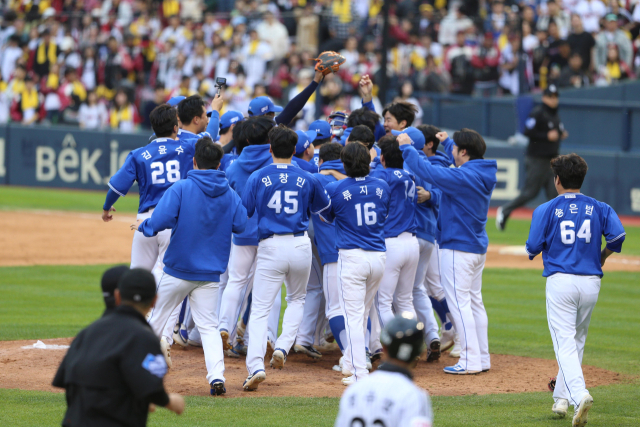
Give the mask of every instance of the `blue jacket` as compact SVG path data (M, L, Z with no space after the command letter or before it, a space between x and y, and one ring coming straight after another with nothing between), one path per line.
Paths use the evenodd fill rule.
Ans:
M417 151L412 146L400 146L406 166L410 168L412 172L427 182L437 186L442 193L438 218L438 227L440 231L439 248L480 254L486 253L488 245L488 237L485 228L491 195L496 185L497 162L493 160L478 159L469 161L458 168L445 168L434 166L429 161L420 157Z
M166 229L172 230L170 243L164 257L164 271L169 275L185 280L196 281L219 282L221 274L227 269L231 245L231 233L241 233L247 224L247 213L238 195L229 188L224 172L213 170L193 170L188 172L187 179L177 182L165 192L152 215L139 226L139 230L147 237L155 236L159 232Z
M318 215L312 215L314 231L314 242L318 251L322 265L338 261L338 250L335 245L335 225L332 223L328 223L321 220ZM320 170L335 170L346 175L343 164L340 160L326 161L320 166ZM328 184L338 181L333 176L316 173L314 175L325 189Z
M230 187L235 190L238 195L242 197L247 181L252 173L272 163L273 159L269 151L270 144L263 144L261 145L251 145L244 148L242 152L234 162L227 167L226 172ZM258 246L259 241L258 236L258 219L256 215L248 220L245 230L239 233L235 233L233 237L233 244L240 246Z
M294 157L292 159L292 164L297 165L297 166L305 171L313 174L318 173L318 168L316 163L311 160L310 162L300 158Z

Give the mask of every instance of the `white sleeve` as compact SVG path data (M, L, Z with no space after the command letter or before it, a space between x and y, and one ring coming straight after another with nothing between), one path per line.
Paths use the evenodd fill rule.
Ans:
M397 425L401 426L416 427L431 427L433 423L433 417L431 405L429 397L423 390L416 387L412 393L403 399L402 411L399 415L399 421Z
M335 422L334 427L350 427L350 423L352 415L349 410L348 400L353 393L350 393L348 388L347 390L342 396L339 407L339 411Z

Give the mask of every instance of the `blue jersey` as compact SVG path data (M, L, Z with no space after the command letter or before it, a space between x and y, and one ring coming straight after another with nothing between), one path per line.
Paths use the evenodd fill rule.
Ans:
M237 152L236 147L232 147L234 148L228 153L224 153L223 158L222 157L219 170L224 171L226 171L229 166L236 160L238 159L238 155Z
M559 273L578 275L596 275L602 277L601 258L601 236L605 236L607 249L619 253L625 237L625 231L615 211L608 205L579 193L565 193L546 203L541 205L534 211L528 240L525 246L531 260L542 251L544 266L543 277Z
M389 213L385 222L384 234L386 238L396 237L404 232L416 233L417 227L416 213L417 203L415 177L404 169L387 168L380 170L372 171L370 176L384 181L389 185L390 193Z
M314 155L311 161L310 162L318 168L319 168L319 149L317 148L315 149L314 150Z
M200 138L207 137L211 137L210 133L205 131L198 134L195 134L189 131L182 129L180 129L178 133L178 140L186 144L191 144L195 148L196 143Z
M327 185L326 190L331 198L332 204L332 210L335 216L336 236L336 248L341 249L359 249L382 252L386 251L384 236L385 221L388 214L390 198L390 190L387 182L368 176L360 178L348 178Z
M310 173L315 174L313 173L318 173L318 168L317 164L313 163L313 159L309 162L303 159L294 157L292 159L292 164L296 165L302 169Z
M330 209L331 202L325 190L314 176L291 164L271 164L255 172L249 177L242 195L242 203L246 207L248 216L252 217L256 212L258 219L258 233L260 241L275 234L293 234L305 232L308 228L310 213L317 214L331 222Z
M119 196L125 196L135 181L138 181L140 199L138 212L143 213L156 206L168 188L174 183L186 177L188 172L193 169L194 146L167 138L158 138L146 146L135 150L130 153L122 166L110 180L108 186Z
M338 251L335 244L335 224L324 222L315 214L312 218L314 229L314 242L318 251L318 254L323 265L338 261ZM324 161L319 170L335 170L346 175L343 164L340 160ZM314 175L325 189L328 184L338 181L332 176L318 173Z

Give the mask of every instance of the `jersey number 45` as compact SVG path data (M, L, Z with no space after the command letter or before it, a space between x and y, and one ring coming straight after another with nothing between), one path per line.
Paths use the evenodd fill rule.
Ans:
M294 214L298 212L298 200L294 197L298 197L298 191L284 191L284 202L292 206L284 206L284 212L288 214ZM274 192L272 197L267 205L267 207L275 210L276 214L280 214L283 208L282 201L282 190L278 190Z

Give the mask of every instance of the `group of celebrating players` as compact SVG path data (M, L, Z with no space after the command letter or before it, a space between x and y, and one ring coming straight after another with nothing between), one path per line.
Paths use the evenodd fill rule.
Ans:
M159 338L167 366L171 368L171 344L203 346L211 395L225 394L224 358L246 353L247 378L242 389L255 391L266 378L265 355L271 353L270 366L282 370L291 349L317 359L333 340L343 353L339 366L345 386L364 380L382 351L381 331L399 313L416 313L427 350L427 361L434 361L448 348L460 361L443 369L446 374L462 375L489 372L488 321L482 298L482 276L488 244L485 228L491 195L496 184L497 162L484 159L486 144L477 132L464 128L450 137L433 126L410 127L416 114L414 105L398 101L383 109L384 126L371 101L372 84L367 75L361 79L362 109L332 114L329 121L316 121L306 133L287 127L322 81L322 73L316 73L315 80L283 109L264 96L251 101L247 117L231 110L220 116L222 101L218 95L212 102L210 114L200 96L171 100L153 111L150 118L155 134L151 143L130 153L121 169L110 179L102 220L111 221L114 203L137 181L141 200L132 248L131 267L153 271L158 284L158 300L147 320ZM393 357L408 363L416 359L414 348L400 346ZM286 288L287 305L278 337L282 282ZM532 252L544 251L542 242Z

